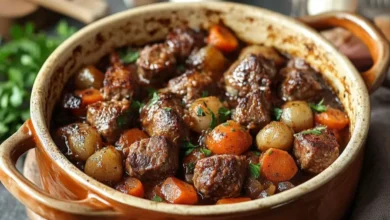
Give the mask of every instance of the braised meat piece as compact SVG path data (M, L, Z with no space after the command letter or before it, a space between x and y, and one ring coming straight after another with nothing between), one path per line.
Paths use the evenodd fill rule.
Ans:
M122 101L100 101L96 103L92 104L88 106L87 115L86 119L89 124L95 127L107 143L112 144L120 137L121 131L127 127L130 121L129 108L129 103L126 99Z
M196 164L194 172L193 180L195 188L206 198L217 200L222 198L235 197L239 196L245 180L247 168L247 162L245 156L227 155L217 155L199 160Z
M299 165L302 170L312 173L317 174L321 172L329 166L338 158L339 154L339 146L336 139L334 133L327 129L322 131L320 135L314 134L305 134L299 133L295 135L293 151Z
M262 56L257 56L253 54L249 54L242 59L235 62L224 74L224 79L227 92L229 96L238 97L244 97L252 91L257 90L268 90L271 85L271 80L275 77L276 73L276 69L273 62L267 59Z
M181 75L170 80L167 87L170 92L178 96L182 97L185 104L189 104L196 99L202 97L202 92L206 91L212 94L212 90L215 90L216 85L211 77L204 73L199 72L194 70L190 70L185 73Z
M138 88L137 83L136 68L133 66L125 67L122 65L115 65L108 69L105 76L103 83L104 87L103 88L103 98L106 100L119 100L126 99L131 100L135 93Z
M174 144L178 144L179 142L188 138L188 131L186 127L182 118L184 114L184 111L181 105L181 101L172 94L168 93L155 93L152 98L142 109L140 115L140 120L143 127L146 132L151 136L163 136L170 142Z
M271 121L271 107L270 100L265 93L265 92L257 90L248 94L243 98L239 99L238 104L232 116L233 120L234 120L245 126L250 130L256 132L258 131L266 125Z
M194 49L202 47L205 43L205 35L201 32L197 32L189 28L183 27L179 28L176 28L167 35L166 40L167 43L173 51L176 57L181 60L185 60L190 54Z
M155 44L150 46L145 46L141 52L140 51L140 56L137 61L139 78L141 83L149 84L153 84L160 83L172 76L175 72L176 60L173 53L172 49L166 44Z
M244 48L241 53L239 59L242 58L243 58L248 54L253 54L259 56L263 56L263 57L272 61L273 61L276 67L280 67L284 65L286 61L284 57L280 55L280 53L273 48L259 45L252 45Z
M286 101L301 100L305 100L314 101L318 99L318 97L322 97L322 94L325 88L325 84L322 79L318 73L311 69L301 69L295 68L287 67L281 70L281 75L284 75L285 77L281 87L281 95L282 99Z
M169 143L165 137L159 136L149 138L140 140L132 144L129 148L129 152L126 159L125 164L127 173L129 176L138 178L141 180L155 180L164 179L175 174L178 168L178 162L179 152L178 147Z

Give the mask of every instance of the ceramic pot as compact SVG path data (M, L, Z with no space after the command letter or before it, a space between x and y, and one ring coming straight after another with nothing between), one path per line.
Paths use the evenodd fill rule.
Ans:
M7 189L27 207L40 215L49 219L79 219L86 218L103 219L107 218L122 219L241 219L245 218L272 219L338 219L343 216L352 199L358 182L363 156L363 148L369 127L370 115L369 92L376 90L383 80L385 71L389 64L389 47L383 36L367 21L357 15L341 12L334 12L301 19L304 23L268 10L239 4L216 2L182 4L164 3L133 9L105 18L82 29L60 46L48 59L40 71L34 85L31 100L31 120L27 121L22 128L0 146L0 179ZM114 48L130 44L139 45L162 39L173 26L184 25L207 28L212 24L222 22L234 31L238 37L247 42L271 46L295 56L304 58L312 67L318 70L332 87L344 106L351 122L351 138L348 145L337 160L328 168L310 180L290 190L262 199L235 204L198 206L176 205L155 202L123 194L91 178L75 167L59 150L52 140L49 127L54 105L59 98L64 85L73 74L84 65L94 63ZM347 58L334 49L316 30L328 28L338 26L348 29L360 37L369 47L374 63L371 69L363 73L359 73ZM15 162L20 155L34 147L42 178L43 190L39 189L21 175L15 168Z

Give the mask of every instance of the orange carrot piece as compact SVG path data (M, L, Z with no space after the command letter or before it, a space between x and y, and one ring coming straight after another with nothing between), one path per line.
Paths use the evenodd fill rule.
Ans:
M298 170L296 163L292 157L288 152L281 150L273 148L269 148L261 157L261 173L264 177L273 182L280 182L287 181L294 177Z
M237 198L229 198L219 199L216 204L220 205L221 204L230 204L243 202L252 200L248 197L239 197Z
M328 106L327 111L317 114L315 114L315 121L320 124L327 126L329 129L333 129L340 130L347 126L349 124L349 120L347 114L339 110L334 108L329 107Z
M144 197L144 189L143 185L140 180L136 179L138 178L129 177L119 183L115 188L119 191L126 194L142 198Z
M238 123L232 120L231 120L219 125L212 130L206 137L206 145L208 149L212 151L213 154L229 154L240 155L248 150L252 142L252 137L249 132Z
M220 25L214 25L209 29L208 42L208 43L214 46L224 52L231 52L237 49L238 47L238 41L236 37L226 28Z
M165 200L170 203L177 204L196 204L198 201L197 193L194 187L191 185L174 177L168 177L163 183L161 188L161 192Z
M86 106L92 104L96 102L104 100L103 99L103 97L99 90L92 88L88 88L90 89L80 90L75 91L75 94L81 98L82 100L82 106Z
M123 132L120 137L118 143L123 146L126 147L128 147L134 143L142 139L148 138L149 136L143 131L137 128L131 128L133 129L129 129Z

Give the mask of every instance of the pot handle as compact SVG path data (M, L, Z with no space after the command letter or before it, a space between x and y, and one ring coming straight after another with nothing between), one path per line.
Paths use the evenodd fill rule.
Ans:
M14 196L27 207L37 214L48 219L77 219L89 217L94 217L97 219L102 216L109 217L114 217L118 214L105 205L95 197L89 196L82 200L73 201L60 199L55 198L36 186L28 180L17 170L15 165L18 158L30 149L35 147L31 120L27 120L17 132L1 144L0 149L0 179L3 184L13 196Z
M361 73L364 80L370 93L374 92L381 85L385 78L390 61L389 44L381 32L372 24L366 19L361 16L352 13L340 11L333 12L328 12L312 16L300 17L299 20L310 26L318 31L328 29L332 27L341 27L350 31L365 43L369 50L373 60L373 66L368 70Z

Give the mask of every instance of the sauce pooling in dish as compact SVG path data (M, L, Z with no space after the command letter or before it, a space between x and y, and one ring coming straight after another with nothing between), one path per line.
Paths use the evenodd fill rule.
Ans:
M52 136L59 147L69 160L91 177L126 194L159 202L178 204L228 204L264 198L290 189L323 171L336 160L349 140L349 120L337 98L321 76L301 59L282 54L273 48L260 45L248 45L241 41L228 29L220 25L214 25L208 30L195 30L185 27L179 27L170 32L163 41L139 47L119 48L95 64L86 66L77 72L65 88L52 122Z

